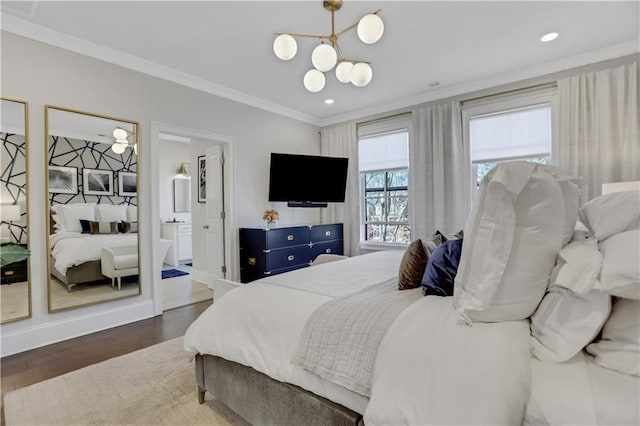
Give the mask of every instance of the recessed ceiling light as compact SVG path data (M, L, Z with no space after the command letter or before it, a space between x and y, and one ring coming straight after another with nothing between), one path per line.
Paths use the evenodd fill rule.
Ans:
M332 99L325 99L324 102L326 104L333 104L334 102L334 100Z
M553 32L546 34L540 38L541 42L548 42L554 40L558 37L558 33L556 32Z

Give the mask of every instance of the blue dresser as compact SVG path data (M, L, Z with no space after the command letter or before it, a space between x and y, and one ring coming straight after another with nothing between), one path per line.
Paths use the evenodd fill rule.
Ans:
M286 227L269 229L247 228L240 228L239 232L240 254L240 268L241 282L245 283L268 276L306 267L320 254L343 254L343 224L323 224L321 225Z

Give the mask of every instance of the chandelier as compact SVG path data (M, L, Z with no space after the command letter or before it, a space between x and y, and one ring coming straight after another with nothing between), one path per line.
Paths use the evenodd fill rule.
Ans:
M111 148L114 153L119 154L124 153L127 147L131 147L134 149L134 153L137 155L137 146L135 142L130 142L127 140L129 133L134 134L122 128L117 127L113 132L114 141Z
M370 83L373 74L370 62L346 58L338 45L338 37L357 27L357 33L360 40L368 45L376 42L382 37L384 30L384 23L378 15L381 9L365 16L355 23L336 34L334 13L342 7L342 0L325 0L322 7L331 12L331 35L318 35L275 33L273 48L275 55L282 60L290 60L297 54L297 44L295 38L312 38L319 39L320 43L312 52L311 58L314 68L306 72L303 79L304 87L311 92L319 92L324 88L326 81L324 73L330 71L335 67L336 78L343 83L351 83L358 87L363 87Z

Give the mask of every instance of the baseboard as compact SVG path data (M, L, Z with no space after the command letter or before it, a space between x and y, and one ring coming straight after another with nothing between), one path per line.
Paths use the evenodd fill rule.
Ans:
M152 299L141 302L97 313L89 313L85 315L78 315L58 321L52 321L42 324L38 324L11 332L2 331L1 342L1 356L4 357L76 337L141 320L155 316Z

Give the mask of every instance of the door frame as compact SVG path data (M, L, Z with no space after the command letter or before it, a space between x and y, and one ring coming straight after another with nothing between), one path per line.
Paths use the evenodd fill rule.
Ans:
M236 172L234 151L236 141L235 137L198 129L189 128L160 122L152 121L150 133L150 163L149 167L151 178L151 212L150 219L152 232L150 261L151 265L152 289L152 295L155 315L161 315L163 311L163 291L161 275L162 265L156 254L159 245L161 224L161 220L158 213L160 196L158 162L159 164L160 134L165 133L203 140L209 141L213 144L222 144L225 157L225 185L224 190L226 215L224 224L227 237L225 241L225 262L228 267L228 278L237 282L238 278L237 238L233 231L236 227L235 222L235 176Z

